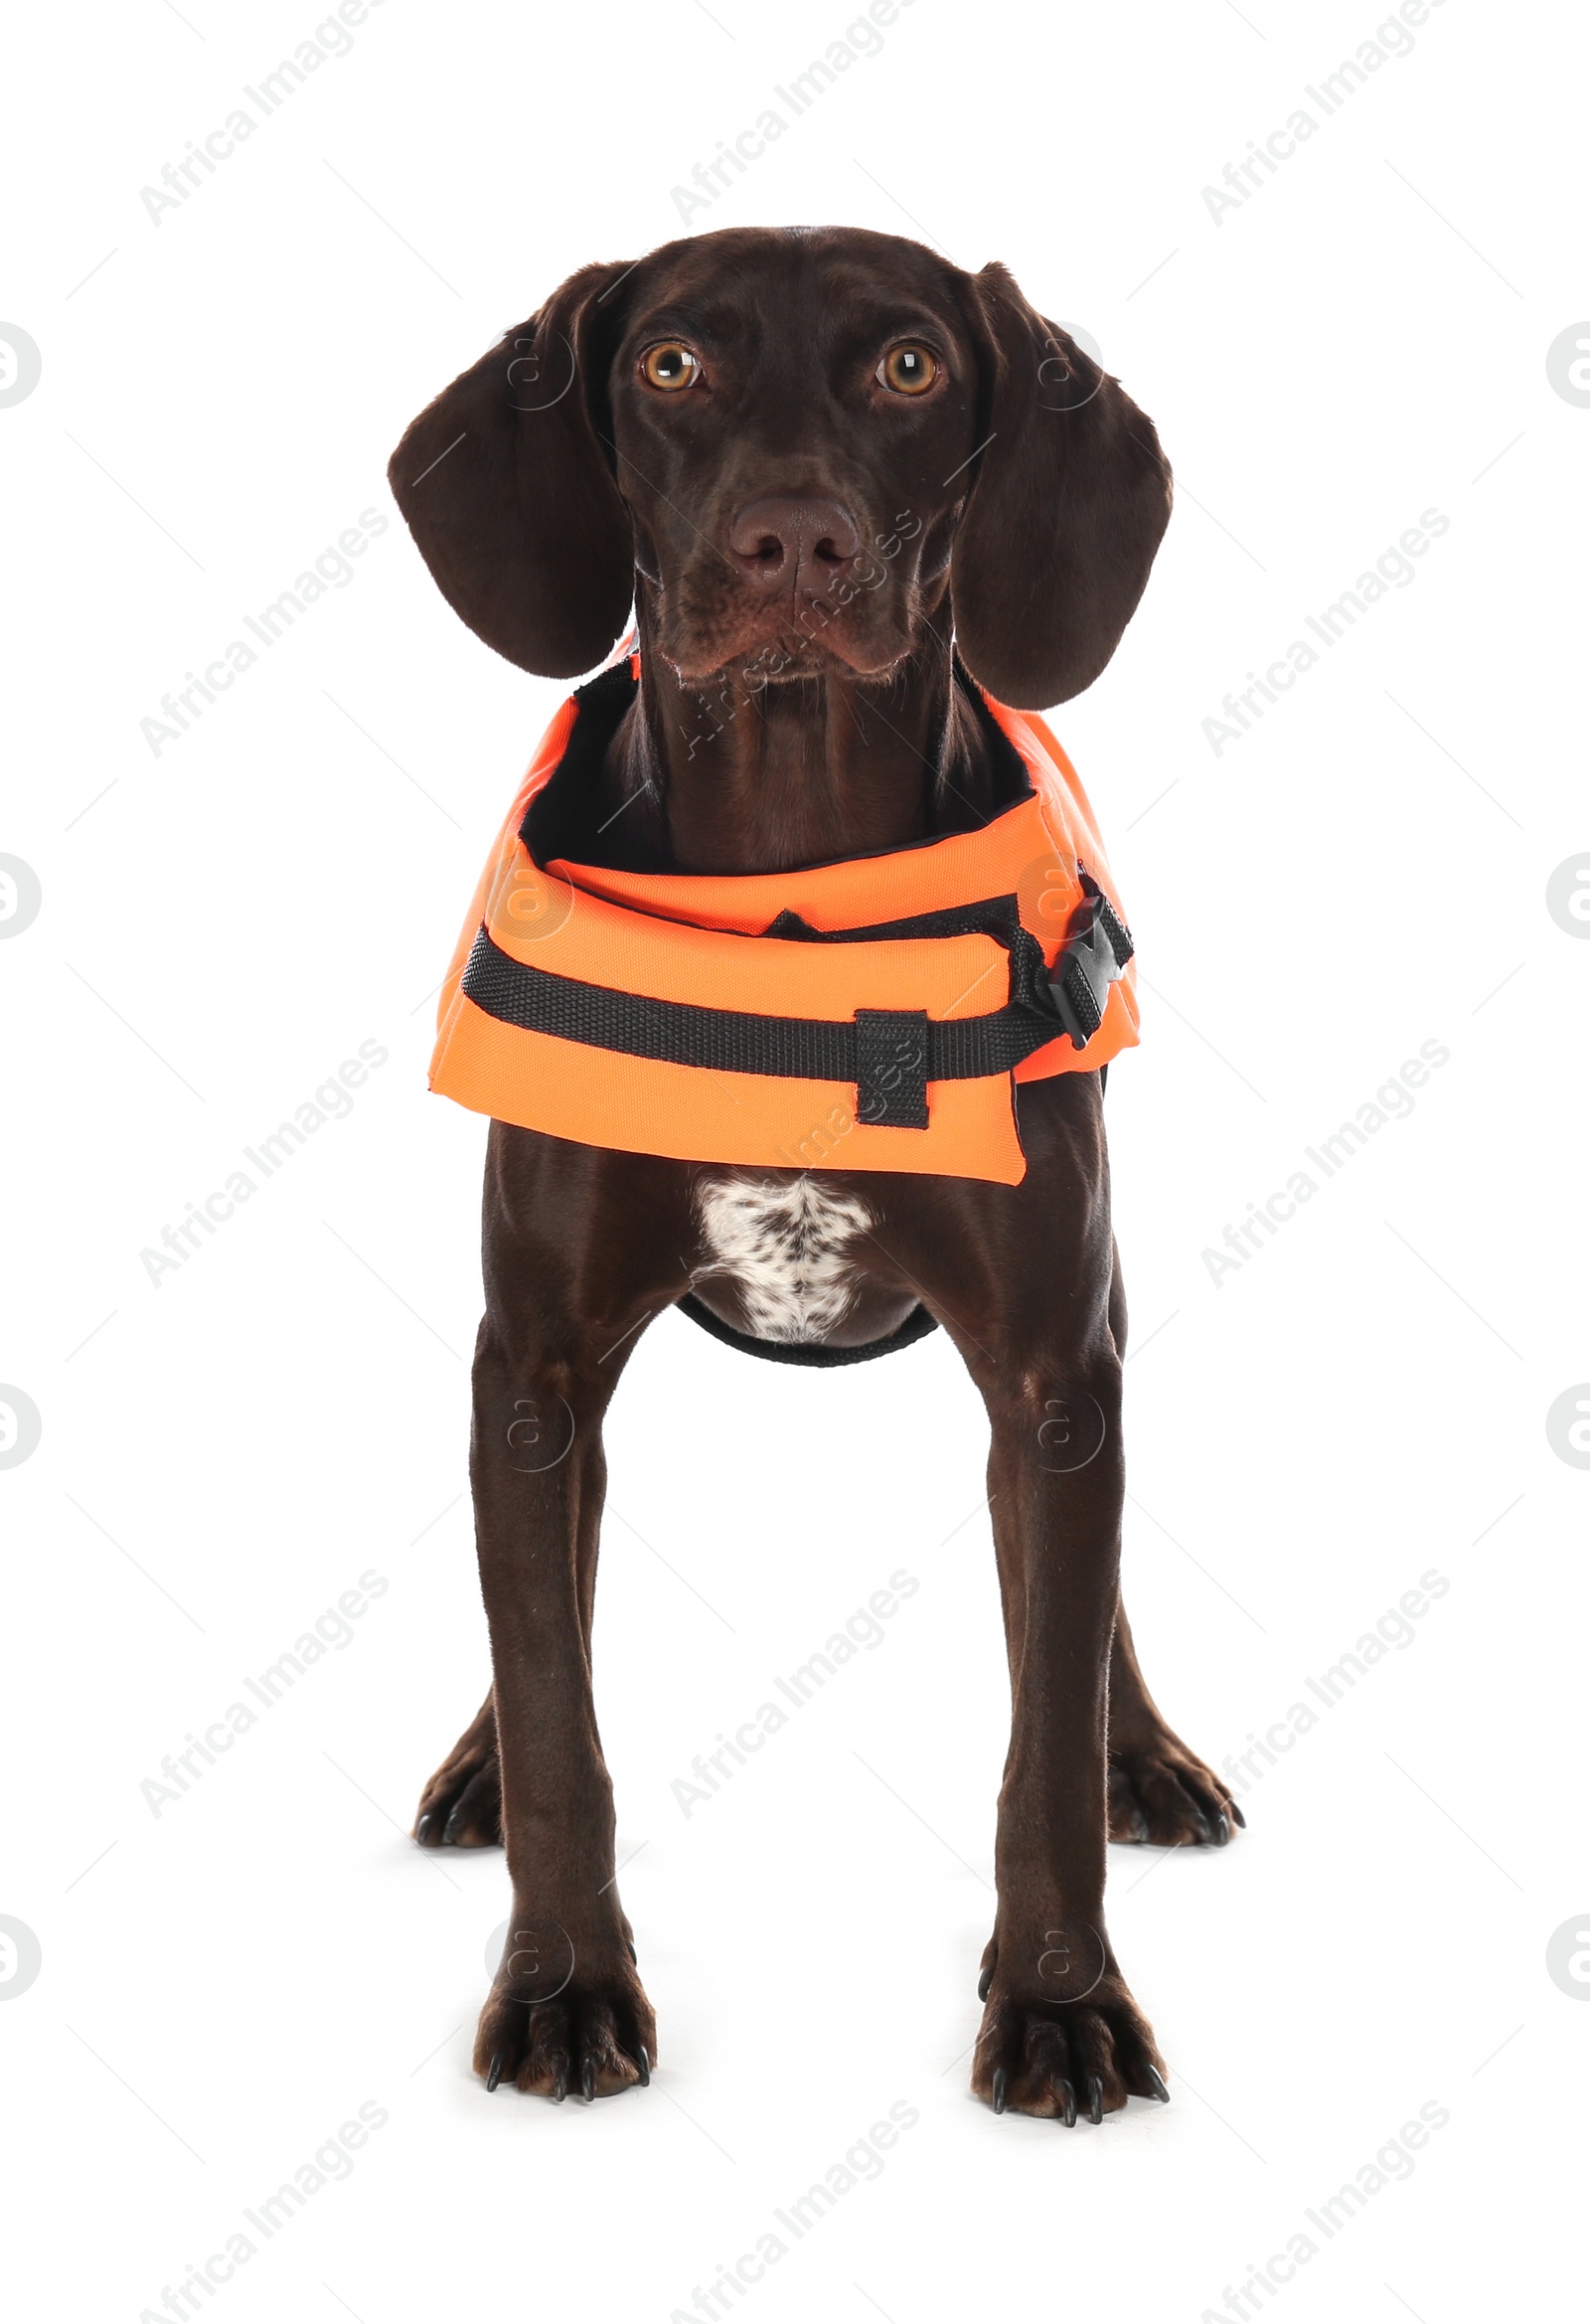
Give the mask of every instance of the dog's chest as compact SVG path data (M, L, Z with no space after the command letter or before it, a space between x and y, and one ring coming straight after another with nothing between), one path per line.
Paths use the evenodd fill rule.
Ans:
M841 1320L857 1291L853 1245L872 1226L872 1214L856 1196L832 1190L814 1175L782 1183L740 1176L717 1176L702 1184L697 1201L709 1267L733 1279L745 1307L746 1327L756 1337L792 1343L819 1340Z

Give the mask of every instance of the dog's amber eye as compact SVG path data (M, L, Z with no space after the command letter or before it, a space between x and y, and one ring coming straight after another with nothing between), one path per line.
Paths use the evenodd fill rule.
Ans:
M668 341L659 343L646 351L641 360L642 377L654 388L667 392L689 388L700 378L702 366L694 352L682 343Z
M934 357L923 346L907 343L890 349L880 361L875 374L878 382L894 392L909 396L921 395L931 388L937 378L939 367Z

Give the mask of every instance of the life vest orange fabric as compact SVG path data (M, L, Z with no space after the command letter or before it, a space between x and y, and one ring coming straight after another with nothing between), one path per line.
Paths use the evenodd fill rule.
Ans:
M562 704L537 750L480 879L441 992L430 1087L476 1112L584 1144L689 1161L773 1168L895 1171L1019 1183L1027 1169L1015 1122L1013 1082L1096 1070L1139 1040L1131 942L1089 803L1069 761L1041 719L982 698L1020 759L1032 791L976 830L809 869L742 877L621 872L559 859L538 863L521 833L528 813L562 761L581 709L577 696ZM1092 921L1093 1000L1070 969L1082 1019L1047 984L1086 950L1077 928ZM997 920L996 900L1015 905L1003 933L961 923ZM936 913L951 931L886 932Z

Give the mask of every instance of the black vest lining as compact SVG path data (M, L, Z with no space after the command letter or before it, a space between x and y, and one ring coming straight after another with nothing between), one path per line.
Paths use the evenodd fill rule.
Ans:
M915 1343L937 1328L935 1319L922 1304L916 1305L892 1334L853 1347L838 1347L817 1343L772 1342L741 1332L726 1324L693 1294L687 1293L677 1303L680 1310L721 1343L736 1350L776 1362L820 1368L836 1368L871 1360Z

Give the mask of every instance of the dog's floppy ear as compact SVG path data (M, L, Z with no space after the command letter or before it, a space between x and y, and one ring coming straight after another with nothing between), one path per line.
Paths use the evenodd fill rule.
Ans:
M1078 694L1105 668L1141 595L1170 512L1172 479L1152 422L1070 337L1031 308L1004 265L994 263L969 279L972 325L984 371L977 477L953 547L951 585L957 640L970 671L996 699L1014 708L1041 710Z
M393 492L434 580L455 611L497 652L536 675L560 678L578 675L603 660L626 620L632 597L632 532L608 451L608 364L622 324L617 290L630 268L590 265L571 276L535 314L446 389L410 425L388 466Z

